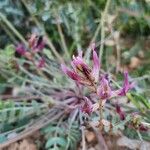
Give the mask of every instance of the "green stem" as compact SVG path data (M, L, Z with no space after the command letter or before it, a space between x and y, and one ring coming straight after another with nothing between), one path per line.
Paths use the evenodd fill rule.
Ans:
M13 43L17 43L17 41L14 36L9 30L7 27L8 26L4 26L6 25L2 22L0 22L0 24L3 29L12 41Z
M108 9L110 5L111 0L107 0L105 8L101 18L101 41L104 41L105 35L105 30L104 29L106 16L108 11ZM103 51L104 47L104 43L102 43L100 47L100 52L99 57L101 61L102 59Z
M27 42L24 38L19 32L18 30L17 32L17 30L6 17L3 13L0 12L0 17L2 20L10 29L26 46L27 44Z
M69 58L70 56L68 52L67 46L64 36L61 26L60 22L59 24L59 17L57 13L56 20L58 20L57 22L57 26L58 32L59 33L62 45L63 48L67 57Z

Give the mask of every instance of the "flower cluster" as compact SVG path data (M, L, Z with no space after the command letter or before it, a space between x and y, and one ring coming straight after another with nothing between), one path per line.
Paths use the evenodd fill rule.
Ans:
M128 91L133 87L133 83L130 84L129 81L128 77L128 73L126 70L124 73L124 80L123 87L119 89L115 90L112 89L108 76L109 75L104 74L100 74L100 61L95 49L95 44L92 44L92 54L93 66L91 67L85 62L82 55L82 51L76 56L73 55L73 59L71 62L72 69L70 69L64 64L61 65L62 70L64 73L78 84L80 84L92 89L92 91L98 95L99 99L100 100L106 102L106 100L110 99L117 96L125 96ZM82 108L83 111L86 110L85 112L91 112L92 107L90 106L86 106L89 105L91 104L85 100L85 104ZM86 111L89 107L90 110ZM121 114L122 115L122 119L125 117ZM87 107L87 109L84 107Z
M61 67L64 73L70 77L70 78L74 80L78 83L89 87L95 87L95 86L99 79L100 63L99 59L96 53L94 47L93 50L93 68L91 69L84 61L82 55L82 50L79 54L79 55L75 57L73 54L73 60L71 61L71 65L73 69L71 70L67 67L65 66L67 65L62 64Z
M45 45L45 43L42 36L37 36L36 34L32 34L28 41L29 50L22 44L18 44L16 48L16 52L21 55L28 59L33 61L34 55L37 53L42 51ZM45 62L44 58L41 58L38 62L37 67L39 68L43 68L45 66Z

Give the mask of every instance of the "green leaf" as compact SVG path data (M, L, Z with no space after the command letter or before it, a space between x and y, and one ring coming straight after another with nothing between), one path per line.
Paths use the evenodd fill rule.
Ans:
M67 142L66 141L64 138L60 137L56 137L48 139L47 143L46 141L46 146L44 147L49 148L55 145L55 144L61 146L61 147L65 147Z
M11 57L13 56L15 52L14 47L13 45L8 45L5 49L5 55Z
M32 101L32 105L34 109L38 116L39 114L40 116L41 110L38 103L34 100Z
M5 110L3 110L0 114L2 122L3 122L7 121L7 111Z
M150 104L148 100L143 97L143 96L135 93L131 93L135 98L137 100L141 103L148 109L150 109Z
M134 98L131 93L127 93L126 95L129 100L142 112L143 112L143 109L142 109L140 104L138 100L137 102L137 99Z

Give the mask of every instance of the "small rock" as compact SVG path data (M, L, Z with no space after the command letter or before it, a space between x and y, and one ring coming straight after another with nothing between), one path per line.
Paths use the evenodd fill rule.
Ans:
M96 140L96 138L95 134L91 131L86 131L85 134L86 140L90 143Z

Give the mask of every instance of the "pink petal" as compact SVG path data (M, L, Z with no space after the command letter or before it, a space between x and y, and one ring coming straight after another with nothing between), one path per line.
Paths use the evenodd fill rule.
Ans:
M17 44L16 50L20 55L24 55L26 52L26 50L23 44L19 44L18 46Z
M82 52L78 55L80 56L75 57L73 54L73 61L71 62L72 68L73 66L74 71L81 70L79 71L84 71L86 73L90 74L90 70L91 71L87 64L85 63L82 57Z
M86 97L84 97L84 101L81 107L81 111L88 114L88 115L91 114L91 113L93 109L92 102Z
M43 68L45 65L45 60L46 59L42 58L39 60L38 67L39 68Z
M111 88L109 84L109 82L105 77L104 75L103 75L100 81L100 85L97 90L97 93L100 98L100 99L104 100L102 99L107 99L111 97L112 96L112 92Z
M116 106L116 111L120 117L121 120L125 120L125 114L122 110L121 108L117 103Z
M99 78L100 64L100 63L97 53L96 54L95 50L93 50L93 65L92 74L95 78L96 83L97 82Z
M124 80L123 87L122 88L118 90L118 95L123 96L125 96L128 91L132 88L134 87L135 83L131 83L130 85L128 77L128 73L126 70L124 73Z
M61 67L62 71L72 79L78 81L82 80L81 79L79 75L75 72L70 70L63 64L61 64Z

